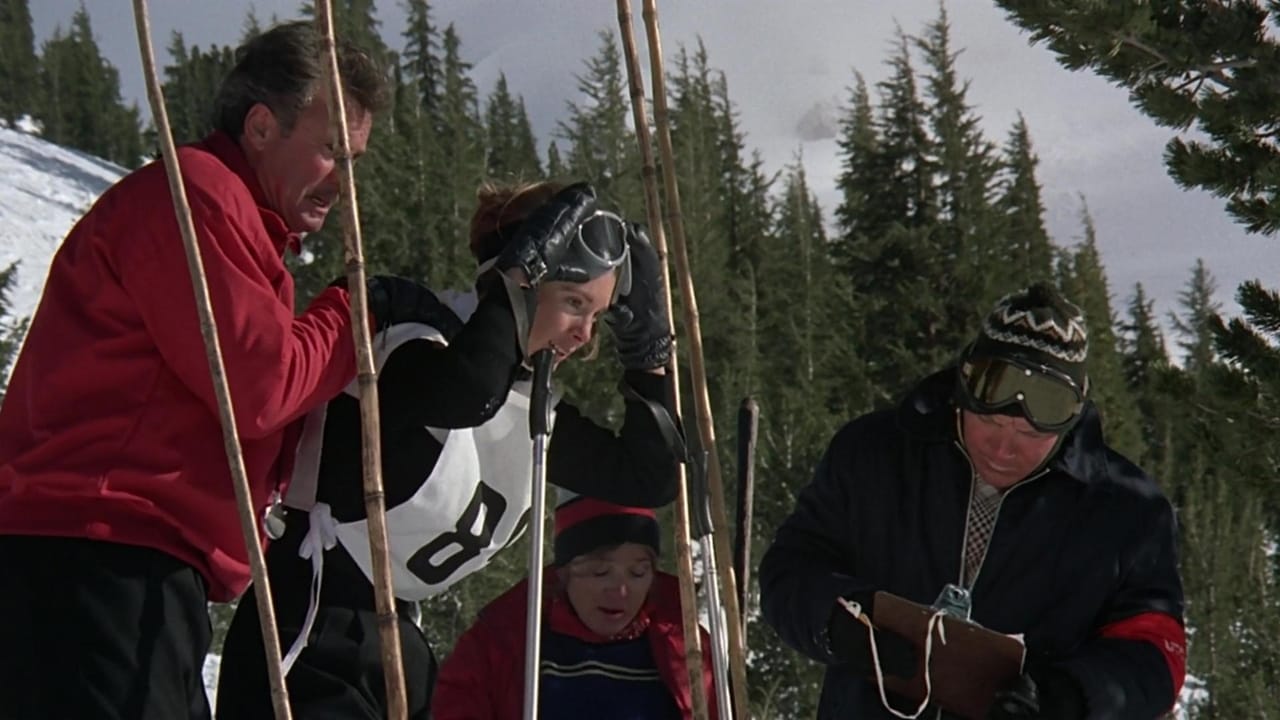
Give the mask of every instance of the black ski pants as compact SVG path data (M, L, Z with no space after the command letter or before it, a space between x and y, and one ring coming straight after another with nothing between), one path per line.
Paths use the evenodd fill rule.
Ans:
M296 720L382 720L387 717L385 685L376 615L371 609L321 606L307 644L286 678L292 717ZM218 720L270 720L274 718L254 586L250 587L239 603L224 644L216 703ZM419 628L402 613L398 613L409 720L427 720L437 666L430 648ZM287 651L301 629L290 606L280 602L277 606L282 654Z
M0 713L1 720L209 720L210 712L201 673L211 637L204 580L195 569L162 551L80 538L0 536Z

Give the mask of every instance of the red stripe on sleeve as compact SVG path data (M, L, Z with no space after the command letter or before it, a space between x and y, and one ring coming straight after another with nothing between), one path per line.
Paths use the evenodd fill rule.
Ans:
M1165 659L1173 683L1175 700L1179 694L1185 681L1186 667L1186 654L1185 629L1178 620L1166 614L1154 612L1146 612L1104 626L1100 633L1101 637L1143 641L1151 644L1157 648Z

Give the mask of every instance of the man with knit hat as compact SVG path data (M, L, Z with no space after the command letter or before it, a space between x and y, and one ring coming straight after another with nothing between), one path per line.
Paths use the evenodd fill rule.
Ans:
M1176 558L1176 523L1172 508L1151 477L1104 443L1100 414L1089 397L1087 330L1082 312L1048 284L1038 284L1000 299L956 364L922 380L896 409L877 411L852 421L836 434L810 483L761 562L763 616L791 646L828 665L818 717L891 718L876 686L875 672L909 678L922 671L921 641L862 624L847 608L859 608L874 618L875 592L885 592L928 606L950 584L968 591L972 621L995 631L1024 637L1027 652L1022 675L991 699L990 719L1156 718L1172 707L1185 677L1183 594ZM915 705L889 692L886 700L899 712L909 712Z
M637 720L692 719L692 696L687 668L678 580L654 568L660 549L660 529L653 510L616 504L563 491L555 516L554 564L546 568L540 669L539 716L546 718L633 718ZM523 707L524 647L528 583L525 579L484 608L473 625L462 635L441 668L432 707L433 720L502 720L519 717ZM713 720L717 715L710 652L703 652L703 676ZM709 637L703 632L702 646L709 647Z

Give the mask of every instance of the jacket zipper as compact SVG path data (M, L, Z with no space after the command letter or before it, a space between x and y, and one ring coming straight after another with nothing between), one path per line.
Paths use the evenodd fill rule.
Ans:
M970 465L971 473L969 498L966 511L966 521L960 551L960 565L958 583L968 590L972 591L983 569L989 548L990 542L993 537L1005 499L1008 494L1048 474L1049 468L1045 467L1035 474L1026 478L1002 492L993 518L991 533L984 548L982 557L971 583L964 584L965 550L967 544L970 522L972 518L973 500L975 485L978 479L978 474L972 460L960 441L956 439L955 444Z
M1045 467L1039 472L1021 481L1002 493L993 518L991 533L983 550L983 555L973 578L972 583L966 586L964 582L965 562L965 550L967 543L973 504L975 485L978 478L978 474L971 458L960 441L955 440L956 446L969 463L971 469L969 498L966 513L966 521L960 551L959 576L958 583L970 591L970 619L973 613L972 596L972 589L976 584L985 563L990 544L993 538L1005 497L1010 492L1048 474L1049 468ZM943 720L943 710L938 707L933 720Z

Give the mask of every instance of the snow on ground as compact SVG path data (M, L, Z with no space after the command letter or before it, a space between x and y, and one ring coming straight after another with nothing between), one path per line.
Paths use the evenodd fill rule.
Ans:
M30 125L20 123L18 129L0 127L0 270L21 259L16 282L11 295L13 316L19 318L33 314L52 256L68 231L101 193L125 173L125 169L104 160L50 143L30 133Z
M216 690L218 674L220 667L220 656L216 654L210 653L206 657L203 669L203 678L205 687L210 703L212 709L216 712Z

